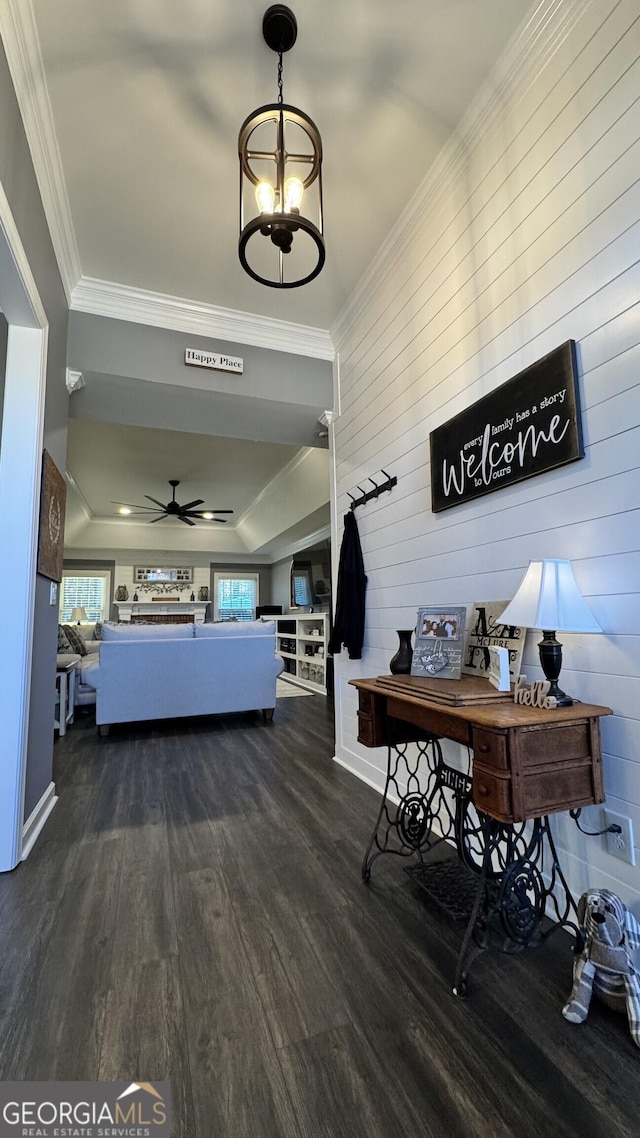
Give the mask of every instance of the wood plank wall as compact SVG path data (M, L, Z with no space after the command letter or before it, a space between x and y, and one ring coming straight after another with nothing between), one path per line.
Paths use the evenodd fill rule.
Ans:
M356 511L369 581L365 646L360 662L336 657L337 760L380 788L386 754L357 745L355 691L347 686L348 677L384 673L397 644L395 629L414 626L418 605L511 598L531 557L570 557L578 584L605 633L600 636L564 635L564 687L581 699L610 705L616 714L602 725L606 787L609 807L632 818L635 842L640 845L640 375L640 11L637 0L549 0L537 7L375 260L333 334L338 354L338 415L334 429L336 554L349 492L383 469L399 478L395 490ZM585 459L435 516L430 507L429 432L568 338L577 340ZM591 885L612 887L629 903L640 898L637 870L606 853L604 838L581 837L568 817L558 815L556 828L565 868L576 893ZM540 678L535 633L529 633L523 667L529 679ZM590 822L600 822L601 808L591 808Z

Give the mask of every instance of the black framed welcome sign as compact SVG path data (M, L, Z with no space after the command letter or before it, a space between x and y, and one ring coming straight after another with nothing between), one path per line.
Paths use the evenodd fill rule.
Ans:
M571 339L430 433L432 509L438 512L584 457L577 376L575 342Z

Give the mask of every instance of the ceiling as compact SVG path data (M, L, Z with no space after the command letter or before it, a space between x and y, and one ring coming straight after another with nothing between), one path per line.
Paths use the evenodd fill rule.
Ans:
M321 328L331 328L357 282L531 5L531 0L395 0L291 0L298 24L298 41L284 59L284 99L302 108L317 124L322 134L327 260L321 276L305 288L281 291L262 286L244 274L237 257L238 197L237 137L241 123L254 108L277 99L277 58L261 37L266 0L114 0L104 4L79 0L32 0L82 275Z
M69 423L68 466L72 472L82 471L82 491L96 515L106 517L116 515L119 503L149 505L145 493L165 503L171 499L172 491L168 478L180 478L175 497L180 504L202 497L206 507L234 510L231 525L249 508L264 488L296 455L298 448L275 443L254 442L152 428L142 428L119 424L87 422L71 419ZM174 519L167 519L166 525L174 527Z
M246 316L258 338L265 319L330 331L364 272L505 47L536 5L529 0L346 0L293 0L299 38L284 60L284 98L310 114L323 134L326 264L318 279L301 289L275 290L256 283L243 272L238 260L238 129L250 111L277 98L277 57L264 44L261 27L267 0L111 0L107 4L75 0L6 0L27 46L20 51L29 76L16 84L63 279L73 308L98 285L131 296L154 294ZM138 465L125 486L117 457L92 467L98 453L90 423L75 422L70 437L73 476L90 510L101 514L107 501L146 492L159 496L168 465L156 463L157 448L136 447ZM214 478L189 489L189 497L228 496L229 474L216 461ZM276 444L269 454L255 451L256 474L279 453ZM122 437L102 423L99 446ZM18 50L8 43L7 52L16 83ZM185 465L177 457L170 477L187 478ZM225 453L237 463L240 452L226 446ZM241 510L250 478L236 500ZM283 466L290 448L282 446Z

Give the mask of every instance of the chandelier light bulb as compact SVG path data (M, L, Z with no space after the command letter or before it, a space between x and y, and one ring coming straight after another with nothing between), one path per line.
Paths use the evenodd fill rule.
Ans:
M285 212L299 212L301 207L304 189L303 183L301 179L295 176L288 177L284 184Z
M255 191L256 202L261 213L265 213L269 214L274 212L275 190L273 186L268 181L262 181L257 184Z

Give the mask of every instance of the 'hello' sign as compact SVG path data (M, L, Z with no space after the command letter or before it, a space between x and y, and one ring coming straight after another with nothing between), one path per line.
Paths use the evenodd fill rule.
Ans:
M574 340L567 342L431 433L430 438L431 464L432 508L437 512L576 460L584 455L582 440Z

